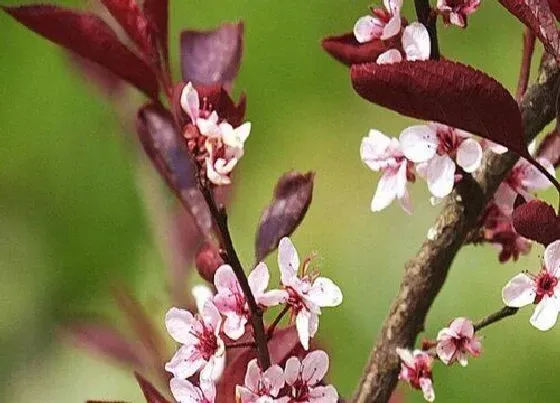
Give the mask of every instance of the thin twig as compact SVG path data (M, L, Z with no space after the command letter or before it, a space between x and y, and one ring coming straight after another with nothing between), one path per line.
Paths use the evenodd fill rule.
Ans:
M268 327L267 332L267 338L269 341L272 337L274 333L276 327L288 311L289 311L290 308L287 304L283 309L277 316L271 325Z
M448 271L456 254L463 245L468 234L476 227L480 215L497 188L517 161L518 157L510 152L500 155L486 152L480 171L473 177L465 176L457 188L448 198L434 226L436 236L431 240L426 240L415 257L406 264L405 271L398 295L393 302L389 313L383 324L378 340L372 351L354 399L355 403L387 403L397 382L400 364L395 348L411 348L414 344L418 334L422 331L427 314L433 302L444 284ZM529 88L520 105L526 141L531 141L555 116L555 102L560 76L556 63L550 56L544 60L537 82Z
M481 320L480 322L474 324L474 332L478 331L490 325L500 321L505 318L514 315L518 312L519 308L505 306L505 307Z
M270 367L270 358L267 345L267 340L264 327L263 316L263 312L259 307L251 290L247 278L233 244L227 221L227 214L224 208L219 208L217 205L211 189L206 184L201 184L201 190L211 213L222 241L222 246L226 253L225 259L231 266L239 282L241 288L246 298L249 307L251 323L253 327L257 353L257 358L261 369L265 370Z
M256 343L254 342L244 342L242 343L237 343L227 344L225 348L230 349L245 348L248 347L252 348L256 347Z
M434 60L438 60L440 57L437 34L436 21L437 23L437 14L433 13L428 0L415 0L415 7L418 20L420 22L426 27L429 34L431 46L430 59Z
M522 43L522 56L519 76L517 89L516 94L516 99L518 103L520 102L526 92L529 80L530 74L532 57L534 52L535 44L535 34L527 27L523 34Z
M558 208L558 212L560 212L560 184L554 175L553 175L542 165L534 158L531 156L525 156L526 159L542 174L553 184L557 191L559 197Z

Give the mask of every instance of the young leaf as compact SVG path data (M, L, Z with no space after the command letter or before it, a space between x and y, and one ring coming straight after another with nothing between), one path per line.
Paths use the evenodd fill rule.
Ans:
M398 35L385 41L376 40L361 44L355 38L354 33L347 33L341 35L331 36L324 38L321 43L322 48L335 59L348 66L362 63L375 62L380 54L390 49L400 47L400 40Z
M556 240L560 239L560 219L551 205L539 200L532 200L515 208L512 217L515 230L524 237L538 242L544 245L547 245Z
M63 327L63 337L67 337L72 344L91 353L100 354L121 364L135 368L140 368L143 362L137 353L138 349L113 327L106 324L96 323L76 323Z
M203 197L198 188L196 177L196 169L191 159L184 140L178 132L173 122L170 112L155 104L147 104L139 110L137 118L137 129L138 135L147 155L152 161L171 189L195 219L202 234L206 237L210 236L212 220Z
M560 62L560 37L553 13L549 5L549 0L500 0L498 1L524 24L529 27L544 45L546 50L551 54ZM554 6L557 11L558 8L558 2L554 0Z
M148 21L135 0L101 0L107 9L128 35L145 55L148 55L153 50L152 37Z
M303 219L312 200L314 173L310 172L303 174L296 172L288 172L280 178L275 188L272 202L267 207L262 213L256 238L256 257L257 261L261 261L271 252L276 249L281 238L288 236L296 229Z
M227 86L235 79L239 70L243 47L244 24L240 23L235 24L227 23L214 30L206 31L183 31L181 35L181 61L182 77L185 82L192 82L195 86L201 84L207 85L216 83Z
M169 4L169 0L145 0L143 7L144 13L151 25L156 37L159 42L162 49L165 60L168 58L168 34Z
M408 61L390 64L379 64L371 63L351 66L351 77L353 86L360 96L372 102L410 117L440 122L452 127L463 129L493 141L507 147L521 156L527 156L520 111L516 102L500 83L482 72L462 64L446 60L437 61Z
M135 372L134 374L140 387L141 388L147 403L171 403L161 395L161 393L148 381L139 374L140 373Z
M33 5L17 7L1 7L5 12L34 32L59 45L105 67L149 96L154 99L158 99L158 84L155 75L148 65L133 53L119 41L116 35L104 21L93 14L81 13L71 10L48 5Z

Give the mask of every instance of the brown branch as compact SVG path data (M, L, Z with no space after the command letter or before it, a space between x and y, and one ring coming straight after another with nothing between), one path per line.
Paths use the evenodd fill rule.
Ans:
M519 308L505 306L505 307L481 320L480 322L473 324L474 328L475 332L476 332L490 325L500 321L505 318L514 315L518 312Z
M529 81L532 57L534 52L535 44L535 36L532 31L527 27L523 34L522 43L522 57L520 70L517 89L516 94L516 99L519 103L526 92Z
M275 329L285 315L289 310L291 308L287 304L277 316L271 325L268 327L267 332L267 338L269 341L272 337L274 333Z
M427 313L444 283L450 266L455 256L463 244L468 234L475 227L479 216L498 186L519 158L511 152L501 155L486 153L481 168L474 178L467 176L460 183L446 202L434 226L436 234L433 240L426 240L415 257L406 264L404 276L399 291L385 320L375 348L372 352L354 399L358 403L386 403L396 385L399 371L399 359L395 351L397 347L410 348L414 345L417 336L423 329ZM530 142L555 116L555 103L560 75L556 64L550 57L543 62L539 76L538 82L530 87L520 105L526 139Z
M429 4L429 0L415 0L415 8L418 20L420 22L426 27L430 38L431 48L430 55L430 59L434 60L438 60L440 57L437 34L436 21L437 23L437 14L433 13L433 11Z
M257 353L257 357L260 368L264 370L270 367L270 359L263 319L263 312L259 307L250 288L247 277L244 271L232 241L228 225L227 213L224 208L218 207L215 200L211 189L204 184L201 184L201 192L202 192L218 230L224 251L225 249L225 260L232 268L239 282L241 288L247 300L250 313L250 319L254 332L254 336Z

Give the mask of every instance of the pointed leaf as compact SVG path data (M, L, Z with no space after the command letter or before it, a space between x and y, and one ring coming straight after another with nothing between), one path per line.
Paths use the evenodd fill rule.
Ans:
M191 82L195 85L202 84L208 85L217 83L227 86L235 79L239 70L243 47L244 24L240 23L235 24L227 23L214 30L206 31L183 31L181 35L181 59L182 77L185 82Z
M145 0L143 6L146 17L151 24L153 30L156 38L159 42L162 49L165 60L168 58L168 35L169 5L169 0Z
M152 26L149 26L148 21L135 0L101 0L107 9L128 35L144 54L148 55L153 50L152 37L150 30Z
M76 323L63 327L63 335L67 337L74 345L91 353L100 354L117 362L135 368L139 368L143 365L141 359L137 353L138 349L131 343L126 338L110 325L98 323Z
M513 224L516 231L524 237L538 242L544 245L547 245L556 240L560 239L560 219L551 205L539 200L532 200L524 204L519 205L513 212Z
M529 27L544 45L546 50L556 58L560 63L560 37L553 14L549 5L549 0L500 0L498 1L524 24ZM556 10L559 4L555 4Z
M94 15L48 5L36 5L38 6L2 7L4 11L31 30L66 49L77 53L83 57L99 64L108 69L140 90L153 99L158 99L158 85L156 77L150 67L119 41L116 35L102 19Z
M264 211L261 216L256 238L256 257L257 261L261 261L271 252L276 249L281 238L291 235L303 219L312 200L314 173L310 172L303 174L295 172L290 172L283 175L279 180L274 191L273 200Z
M323 49L335 59L348 66L361 63L376 62L379 55L388 50L400 47L400 36L396 36L384 41L376 40L365 43L359 43L352 32L340 35L325 37L321 43Z
M444 60L437 61L407 61L391 64L377 64L371 63L352 66L351 75L353 86L360 96L379 105L396 111L406 116L426 120L436 121L452 127L463 129L496 142L523 156L527 156L520 111L516 102L500 83L482 72L460 63Z
M140 373L135 372L135 376L140 387L141 388L147 403L172 403L164 398L158 390L148 381L139 374Z
M157 105L149 104L139 110L137 118L137 132L147 155L152 161L171 189L195 219L200 230L206 237L210 236L212 220L203 197L198 188L196 177L196 169L191 159L184 140L175 127L170 112Z

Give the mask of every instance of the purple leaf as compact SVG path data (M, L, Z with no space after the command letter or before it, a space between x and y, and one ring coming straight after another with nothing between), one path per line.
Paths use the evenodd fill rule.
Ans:
M547 245L556 240L560 239L560 219L551 205L539 200L532 200L524 204L519 205L513 212L513 224L516 231L524 237L538 242L544 245Z
M171 403L161 395L161 393L148 381L139 374L140 373L135 372L135 376L140 387L141 388L147 403Z
M283 175L279 180L274 191L273 200L262 213L256 238L256 257L257 261L261 261L271 252L276 249L281 238L291 235L303 219L312 200L314 173L310 172L303 174L295 172L290 172Z
M138 368L142 367L142 362L137 353L138 349L113 327L106 324L96 323L77 323L63 327L63 335L68 337L71 342L78 347L92 353L100 354L117 362L134 368Z
M396 36L385 41L375 40L362 44L357 41L353 33L348 33L340 35L327 37L322 40L321 44L324 50L328 53L335 59L348 66L356 64L371 62L376 62L379 55L388 50L401 47L400 40L400 36Z
M159 42L162 49L165 60L168 58L168 32L169 4L169 0L145 0L143 6L146 17L151 24L156 38Z
M195 86L200 85L220 84L227 86L234 80L238 73L242 54L244 27L243 23L232 24L227 22L214 30L206 31L198 31L186 30L181 33L181 59L182 77L185 82L192 82Z
M175 126L170 112L158 105L147 104L138 111L137 122L137 132L146 153L169 186L196 221L198 227L205 237L209 237L212 225L212 220L203 197L198 188L196 177L196 169L191 159L183 137L178 132Z
M46 5L36 5L38 6L1 7L4 11L31 30L66 49L77 53L83 57L101 65L136 87L154 100L158 98L158 83L155 75L148 65L121 43L112 29L101 19L93 14L81 13L67 9Z
M525 144L521 116L517 103L499 82L482 72L462 64L446 60L437 61L407 61L390 64L379 64L371 63L351 66L351 77L353 86L360 96L372 102L410 117L439 122L452 127L463 129L496 142L523 156L529 156Z

